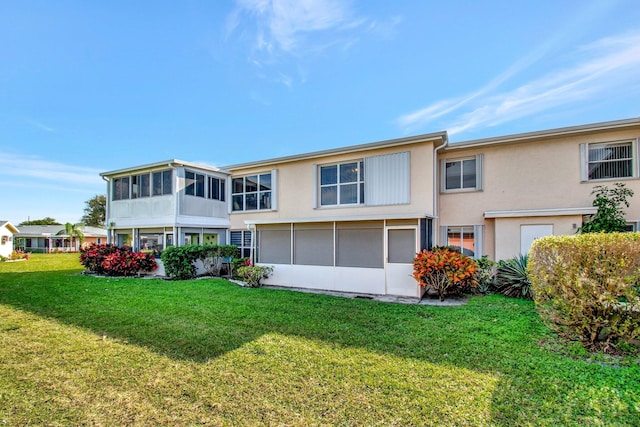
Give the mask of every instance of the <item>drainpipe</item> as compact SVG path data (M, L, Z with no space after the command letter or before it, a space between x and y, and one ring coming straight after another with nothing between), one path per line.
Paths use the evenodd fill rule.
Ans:
M180 238L179 234L181 233L181 227L178 226L178 221L180 202L180 198L178 186L178 182L177 169L171 161L167 166L174 172L172 174L174 182L172 184L175 190L174 196L175 204L174 211L173 230L173 244L176 246L182 246L180 242Z
M439 166L438 151L444 148L448 145L448 134L445 132L443 139L443 144L439 146L434 149L433 166L433 184L434 188L433 199L433 213L434 217L433 234L434 239L436 244L441 244L444 242L439 242L440 235L439 230L439 208L438 204L439 198L439 191L440 187L438 184L439 170Z

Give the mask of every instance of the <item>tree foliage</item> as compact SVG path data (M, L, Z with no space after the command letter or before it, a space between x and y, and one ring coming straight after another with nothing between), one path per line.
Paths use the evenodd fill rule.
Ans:
M634 195L634 192L623 183L615 183L612 189L601 185L595 186L591 194L596 196L592 204L599 209L577 232L582 233L605 232L621 232L626 230L626 221L623 206L630 207L628 199Z
M82 223L88 226L100 227L101 228L105 226L106 216L106 195L97 195L92 198L86 201L86 205L84 209L84 214L81 219Z
M58 222L53 218L49 217L42 218L44 219L30 220L24 221L18 224L18 226L39 225L62 225L62 224Z

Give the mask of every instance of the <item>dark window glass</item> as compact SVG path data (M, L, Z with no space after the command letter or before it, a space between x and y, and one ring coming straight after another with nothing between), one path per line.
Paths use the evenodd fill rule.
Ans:
M332 166L325 166L320 168L321 172L321 185L329 185L337 183L337 164Z

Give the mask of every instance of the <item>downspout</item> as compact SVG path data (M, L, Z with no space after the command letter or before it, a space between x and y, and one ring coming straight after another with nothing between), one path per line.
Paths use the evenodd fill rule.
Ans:
M438 150L445 148L448 144L448 135L445 130L445 133L443 139L444 143L434 149L433 166L433 185L434 189L433 198L433 208L434 222L432 230L433 235L433 239L437 244L441 244L444 242L439 242L440 235L439 230L439 207L438 203L439 199L440 187L438 184L439 172L439 167Z
M112 232L109 219L110 219L110 179L100 176L106 182L107 186L106 202L105 223L107 230L107 244L112 244Z
M173 244L176 246L181 246L179 237L180 231L180 227L178 227L178 221L180 202L180 197L179 193L178 184L177 168L173 166L173 163L168 163L168 166L172 171L176 172L171 175L175 175L173 185L175 188L175 205L174 210L173 233ZM166 241L165 243L165 249L166 247Z

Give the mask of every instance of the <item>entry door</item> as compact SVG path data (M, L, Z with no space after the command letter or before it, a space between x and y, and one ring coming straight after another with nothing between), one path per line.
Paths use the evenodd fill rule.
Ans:
M417 227L395 227L387 229L387 248L386 279L386 293L392 295L410 296L414 297L418 296L419 288L416 281L412 276L413 270L413 261L418 250L418 244L417 239L418 231Z
M539 239L537 238L553 235L553 225L521 225L521 254L526 255L529 251L534 240Z

